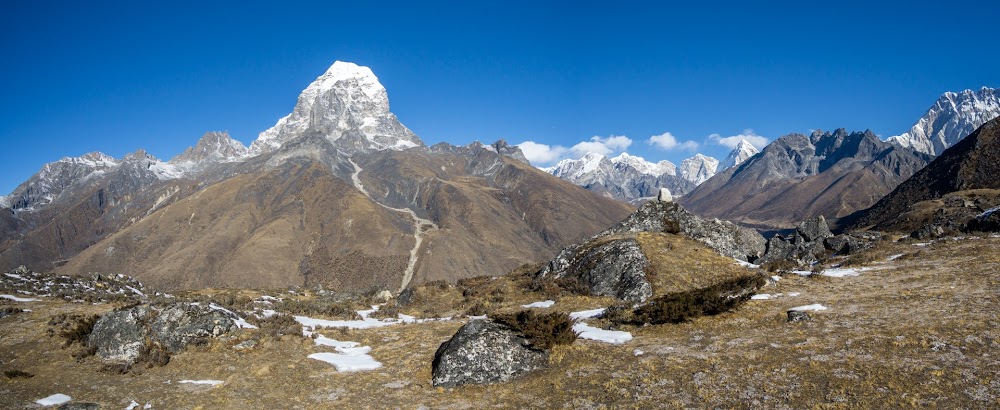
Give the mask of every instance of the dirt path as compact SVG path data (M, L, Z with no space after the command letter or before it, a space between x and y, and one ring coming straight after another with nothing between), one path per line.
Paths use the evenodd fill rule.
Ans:
M412 210L408 208L394 208L383 204L373 198L365 189L359 177L360 173L363 169L351 159L349 159L355 171L351 175L353 185L375 203L387 209L408 214L414 221L414 232L415 242L413 247L410 251L410 255L407 267L399 289L397 293L404 291L412 279L415 267L419 257L418 252L423 240L423 236L426 232L422 228L429 225L430 230L437 230L438 226L433 221L420 217Z

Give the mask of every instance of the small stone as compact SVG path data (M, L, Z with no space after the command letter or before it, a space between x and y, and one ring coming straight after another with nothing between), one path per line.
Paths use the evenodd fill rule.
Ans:
M792 322L798 322L807 321L811 320L811 316L807 312L803 311L793 310L788 310L787 313L787 322L791 323Z
M383 303L387 302L393 298L393 297L392 293L388 290L382 290L376 294L374 298L377 303Z
M661 202L672 202L672 197L671 193L668 188L660 188L657 200Z
M234 351L235 350L248 350L252 349L258 344L257 340L251 339L249 339L233 346Z

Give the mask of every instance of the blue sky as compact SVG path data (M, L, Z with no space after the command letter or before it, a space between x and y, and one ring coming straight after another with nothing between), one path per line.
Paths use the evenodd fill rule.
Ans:
M590 140L592 149L623 148L628 137L628 152L653 160L668 159L676 163L697 151L721 158L729 150L709 135L727 137L750 131L769 140L785 134L820 128L870 129L885 137L903 132L945 91L1000 85L995 18L1000 8L995 2L908 2L904 5L839 2L768 2L765 6L740 3L596 2L285 2L175 2L170 3L58 2L9 2L0 15L0 87L0 129L1 193L7 193L49 161L97 150L119 157L140 147L165 160L193 144L207 130L226 130L246 144L293 108L297 94L336 59L370 66L388 90L393 112L427 143L506 140L565 147L567 156L578 143ZM645 141L668 132L678 144L663 150Z

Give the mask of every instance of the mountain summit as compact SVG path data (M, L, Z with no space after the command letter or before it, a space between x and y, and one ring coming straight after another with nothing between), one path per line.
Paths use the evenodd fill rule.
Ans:
M288 141L307 134L322 135L338 148L347 152L367 151L389 149L399 150L425 145L414 133L400 123L394 114L390 112L387 92L369 68L346 62L336 61L326 72L311 83L300 95L292 113L282 118L271 128L262 132L249 149L252 156L274 151Z
M967 90L959 92L946 92L936 102L913 126L909 132L896 136L890 137L888 141L897 145L910 148L926 154L941 155L945 150L989 121L1000 116L1000 90L983 87L979 91Z
M741 164L760 152L757 148L744 139L743 138L723 161L719 164L719 170L722 171Z

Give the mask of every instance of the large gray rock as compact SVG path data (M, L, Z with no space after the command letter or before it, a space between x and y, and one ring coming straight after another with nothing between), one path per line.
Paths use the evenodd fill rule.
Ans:
M833 236L826 221L824 216L821 215L800 223L796 228L796 232L799 238L800 238L806 242L812 242L821 241L826 238Z
M104 315L96 322L88 340L90 346L96 347L98 356L105 360L128 363L135 363L147 347L147 343L158 343L172 353L180 352L189 344L203 342L226 333L236 327L233 318L225 312L204 306L181 302L164 307L157 307L147 304L111 312Z
M585 284L594 295L613 296L628 302L643 302L652 296L652 288L645 275L645 270L649 265L649 261L640 249L638 241L633 238L622 238L599 244L580 252L570 269L579 271L575 276Z
M523 374L541 367L547 363L548 357L546 352L532 348L527 339L519 336L506 326L487 320L473 320L461 327L451 339L445 342L437 349L432 366L432 385L447 387L468 384L484 384L508 381Z

